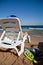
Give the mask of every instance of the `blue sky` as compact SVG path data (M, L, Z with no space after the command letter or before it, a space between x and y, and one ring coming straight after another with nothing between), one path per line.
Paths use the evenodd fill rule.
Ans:
M34 25L39 25L37 24L42 25L43 23L43 0L0 0L0 18L6 17L10 15L14 15L18 16L21 20L22 25L23 24L32 25L36 24Z

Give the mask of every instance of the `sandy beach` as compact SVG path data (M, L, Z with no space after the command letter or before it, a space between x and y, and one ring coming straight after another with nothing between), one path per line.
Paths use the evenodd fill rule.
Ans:
M0 48L0 65L35 65L33 63L24 56L24 54L23 54L19 57L17 56L15 50L14 49L10 50L5 51L7 50L6 49ZM34 47L38 47L42 52L43 54L43 36L39 35L35 35L34 33L34 35L30 34L31 38L31 45L28 43L28 40L25 44L25 48L29 48L31 47L29 46L34 45ZM42 58L39 65L43 65L43 59L42 61L43 57L42 56Z

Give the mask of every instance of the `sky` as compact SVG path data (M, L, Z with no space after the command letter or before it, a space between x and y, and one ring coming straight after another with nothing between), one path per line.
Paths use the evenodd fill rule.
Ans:
M6 18L6 17L11 15L15 15L20 18L22 26L23 25L27 25L25 24L30 25L43 25L43 0L0 0L0 18Z

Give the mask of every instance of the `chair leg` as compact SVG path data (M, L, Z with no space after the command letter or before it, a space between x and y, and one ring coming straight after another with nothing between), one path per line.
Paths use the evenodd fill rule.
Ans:
M15 49L18 55L18 50L16 46Z
M21 45L21 49L18 53L18 57L19 56L24 52L24 43L22 41Z
M26 37L28 38L28 42L32 43L31 42L31 40L30 36Z

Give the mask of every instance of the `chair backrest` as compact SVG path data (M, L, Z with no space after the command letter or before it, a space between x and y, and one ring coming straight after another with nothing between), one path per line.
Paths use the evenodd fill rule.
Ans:
M17 39L19 32L23 33L22 32L20 21L18 18L6 18L4 19L0 19L0 24L3 30L7 31L6 32L5 36L9 37L7 38L13 39L11 40ZM21 36L22 36L22 35L21 34Z

